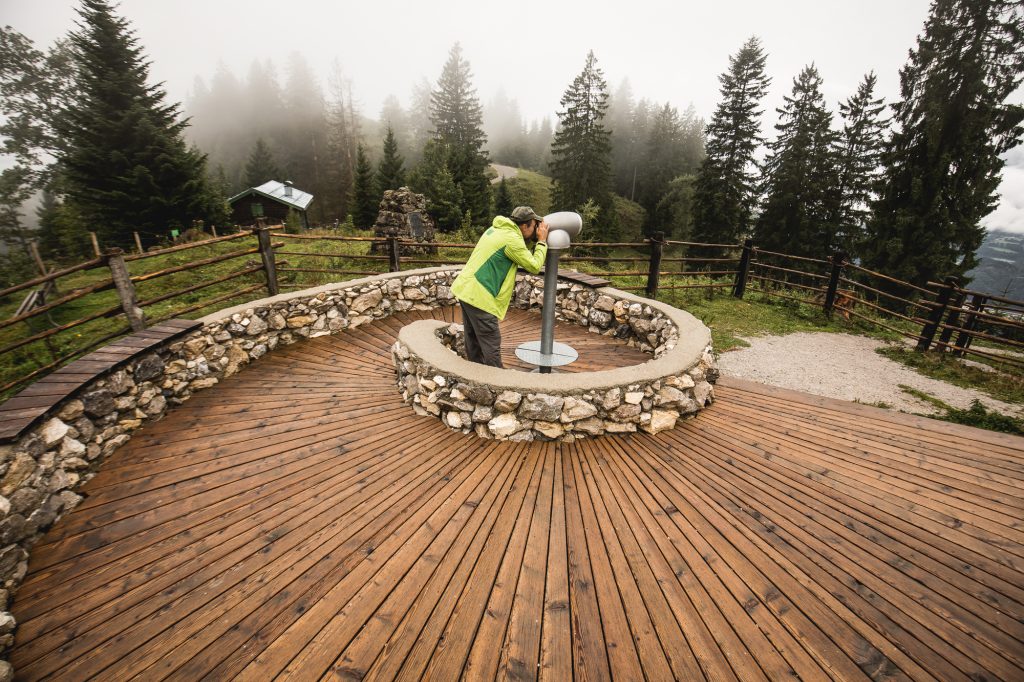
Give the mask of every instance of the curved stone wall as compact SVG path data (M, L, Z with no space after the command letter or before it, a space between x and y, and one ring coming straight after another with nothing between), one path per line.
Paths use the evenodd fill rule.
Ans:
M534 374L485 366L467 361L462 355L462 326L434 320L419 321L403 328L392 350L400 392L418 414L438 417L450 428L486 438L517 441L574 439L641 430L652 433L674 427L678 419L692 416L715 399L712 385L718 374L711 350L710 331L697 319L683 311L610 288L595 289L561 281L556 299L558 318L586 326L591 333L614 336L653 354L651 360L641 365L597 372ZM520 277L515 301L521 305L539 300L542 281L536 277Z

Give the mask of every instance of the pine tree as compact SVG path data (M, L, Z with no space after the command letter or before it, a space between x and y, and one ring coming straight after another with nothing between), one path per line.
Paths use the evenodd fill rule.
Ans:
M343 77L339 63L335 62L332 66L328 77L327 130L325 171L328 203L330 204L328 210L340 219L346 219L351 210L350 199L353 195L357 158L358 121L359 117L356 111L349 81Z
M598 68L594 53L590 50L583 70L573 81L559 102L564 109L558 113L562 127L556 132L552 146L551 170L553 187L552 198L554 207L560 210L577 210L591 200L598 209L594 238L613 239L617 226L611 188L611 149L610 134L603 125L609 97L602 71Z
M379 164L377 174L377 183L380 191L397 189L405 184L405 176L402 157L398 152L398 147L396 139L390 124L388 124L383 147L383 155Z
M498 184L498 188L495 199L495 211L498 215L509 216L515 207L505 177L502 177Z
M659 230L663 231L668 238L680 240L689 240L692 232L693 206L695 176L688 174L676 177L669 182L663 195L654 210L654 220Z
M245 167L245 183L247 187L257 187L270 180L276 180L283 181L284 179L271 151L262 136L257 141L253 148Z
M357 159L354 182L353 199L353 220L356 227L360 229L369 229L375 224L379 205L379 194L376 190L372 166L361 143L357 148Z
M877 78L871 71L859 85L855 94L839 106L841 116L844 120L843 130L838 139L834 153L837 169L837 182L832 192L831 222L837 227L836 246L854 259L859 255L864 238L865 225L870 212L869 208L876 195L887 120L883 119L884 100L873 96Z
M1020 85L1024 68L1024 50L1020 49L1024 27L1024 13L1019 2L1004 0L935 0L924 30L901 73L901 100L894 105L895 130L884 153L883 186L868 227L869 240L863 257L867 266L920 286L948 275L962 276L977 264L975 253L985 234L980 221L995 208L1003 160L1000 155L1021 142L1024 106L1006 101Z
M206 183L206 157L185 144L182 134L188 122L179 117L178 105L165 103L165 93L159 85L148 85L149 65L128 22L115 15L113 6L105 0L82 0L80 30L69 36L77 68L76 83L77 102L61 114L56 126L64 141L58 157L66 181L67 201L101 236L104 243L129 246L134 230L152 240L174 227L189 227L196 218L211 222L220 210Z
M636 142L632 125L632 118L637 104L634 100L630 81L625 77L609 99L605 122L611 135L613 183L614 189L619 195L630 197L630 183L634 173L634 148Z
M719 76L721 99L707 128L706 156L699 170L695 186L694 205L694 240L713 243L735 243L749 232L752 210L757 196L754 152L763 141L760 130L761 103L771 79L765 74L766 56L757 37L751 37L736 55L729 58L729 70Z
M684 147L685 143L681 119L676 109L667 103L654 116L645 147L643 173L639 184L638 201L647 212L647 223L646 227L648 232L662 229L657 213L657 206L666 193L669 183L685 171Z
M486 174L488 159L484 147L486 139L482 129L482 108L472 84L469 63L463 57L460 45L456 43L451 49L436 88L431 94L431 120L434 127L433 140L436 144L435 152L443 154L444 164L461 194L459 210L463 217L469 216L478 224L488 217L491 207L490 184ZM443 225L449 228L458 226Z
M779 110L778 136L769 146L769 153L764 164L765 200L755 228L754 240L760 247L789 254L818 257L831 253L835 239L835 225L829 222L829 193L835 185L835 164L832 152L836 137L831 128L831 113L827 110L821 90L821 78L813 64L804 68L794 81L791 95L784 97L784 106Z
M414 190L424 194L428 201L428 210L441 230L453 231L461 227L463 221L462 204L462 194L447 164L447 155L443 146L435 140L431 140L425 146L421 163L411 179L411 185Z

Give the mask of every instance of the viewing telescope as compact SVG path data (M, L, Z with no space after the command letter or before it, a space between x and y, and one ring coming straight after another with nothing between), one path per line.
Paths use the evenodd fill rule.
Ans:
M570 246L573 238L578 236L582 229L582 218L578 213L565 211L548 214L544 219L549 228L547 239L548 249L545 262L543 293L541 340L524 343L517 347L516 354L522 361L539 366L539 373L550 373L552 367L567 365L578 359L578 352L569 345L554 342L555 303L557 288L558 262L561 252Z

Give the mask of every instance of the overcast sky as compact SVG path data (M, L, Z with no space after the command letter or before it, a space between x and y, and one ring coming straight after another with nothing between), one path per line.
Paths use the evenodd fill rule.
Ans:
M878 93L891 102L898 94L898 73L927 17L929 0L787 0L781 3L752 0L701 2L678 0L589 1L371 0L366 2L294 0L122 0L119 12L129 19L153 64L152 73L176 100L185 100L197 75L209 79L221 61L241 77L253 59L270 57L282 68L289 53L297 50L322 74L335 58L350 81L362 113L376 118L384 98L393 93L406 106L414 82L437 79L452 44L460 41L482 101L486 103L500 88L517 101L526 119L554 116L562 93L582 68L587 51L593 49L612 91L627 77L635 96L684 107L692 103L701 117L710 117L718 98L718 76L727 66L729 58L751 34L759 36L768 55L767 70L774 80L766 103L765 133L774 135L775 112L800 68L811 62L817 64L831 108L852 94L865 72L873 70L878 74ZM73 27L75 0L0 0L0 24L10 25L44 47ZM991 227L1024 232L1024 154L1018 149L1005 173L1000 208L985 222Z

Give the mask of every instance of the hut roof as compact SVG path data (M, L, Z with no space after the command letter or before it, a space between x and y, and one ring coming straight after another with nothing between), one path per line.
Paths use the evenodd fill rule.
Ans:
M247 189L229 198L228 202L232 203L251 194L256 194L295 208L304 212L313 199L313 195L295 188L288 184L271 180L259 186ZM285 193L290 189L290 195Z

